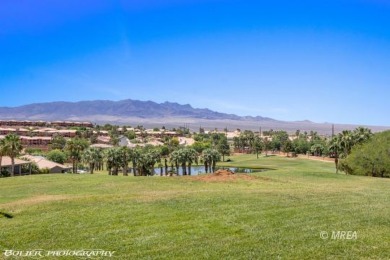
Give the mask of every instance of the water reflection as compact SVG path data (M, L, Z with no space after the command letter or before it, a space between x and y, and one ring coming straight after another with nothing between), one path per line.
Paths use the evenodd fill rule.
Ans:
M229 169L229 170L234 172L235 173L249 173L262 172L266 170L267 169L257 169L241 167L216 167L216 170L221 169ZM197 175L206 173L205 168L204 166L192 166L191 169L191 175ZM166 175L165 173L165 169L164 167L162 168L155 168L155 174L159 176L162 172L162 175ZM168 167L168 173L167 175L172 172L174 174L176 174L176 168L174 168ZM182 167L179 167L178 171L178 175L183 175L183 171ZM187 176L188 174L188 166L187 168Z

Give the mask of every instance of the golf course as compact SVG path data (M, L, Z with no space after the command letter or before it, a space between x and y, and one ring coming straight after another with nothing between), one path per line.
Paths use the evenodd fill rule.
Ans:
M104 171L93 174L43 174L1 179L0 216L0 250L79 250L96 249L114 251L112 259L304 259L388 259L390 255L390 179L346 175L342 173L335 174L334 163L276 156L237 155L230 157L231 162L220 162L218 166L265 168L269 170L250 174L237 174L212 178L206 175L194 176L160 177L109 176ZM0 256L7 259L22 259L15 256L6 256ZM81 259L74 255L63 259Z

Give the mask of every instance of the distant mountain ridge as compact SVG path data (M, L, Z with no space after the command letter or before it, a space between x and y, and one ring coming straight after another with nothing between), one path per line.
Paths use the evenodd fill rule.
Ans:
M206 108L202 109L194 108L189 104L183 105L177 103L165 102L160 104L152 101L142 101L128 99L124 100L118 101L101 100L72 102L60 102L38 103L14 107L0 107L0 118L12 118L16 119L29 118L34 118L46 120L65 120L74 117L84 117L100 115L105 116L128 117L150 118L181 117L213 120L217 119L242 120L273 120L273 119L261 117L243 117L231 114L216 112Z
M19 120L41 120L54 121L59 120L82 121L88 121L99 124L103 124L108 123L122 125L142 125L146 127L154 127L158 126L175 127L186 125L195 131L201 126L210 129L216 128L221 129L225 128L234 129L238 128L259 131L259 129L266 130L266 129L283 130L293 133L298 129L304 131L317 131L323 134L332 135L332 123L314 123L308 120L298 121L282 121L260 116L255 117L249 116L241 116L213 111L206 108L194 108L188 104L184 105L170 102L158 103L151 101L142 101L127 99L119 101L99 100L91 101L38 103L14 107L0 107L0 119L10 120L14 119ZM334 127L336 133L344 130L357 128L358 125L335 124ZM374 131L381 131L389 129L389 127L379 126L365 126L370 128Z

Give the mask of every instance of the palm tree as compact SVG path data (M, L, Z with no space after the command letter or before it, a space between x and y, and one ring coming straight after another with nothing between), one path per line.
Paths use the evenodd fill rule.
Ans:
M211 172L215 172L216 167L216 163L221 160L221 156L219 152L217 150L213 149L206 149L203 151L202 158L204 162L207 174L208 170L211 174Z
M129 147L124 146L119 149L120 155L122 158L121 162L122 162L123 175L126 176L128 176L128 166L129 162L132 158L132 153Z
M100 149L91 147L83 152L82 157L82 159L84 162L89 164L90 172L92 175L94 172L94 170L99 163L101 163L102 159L102 152Z
M178 157L180 158L178 158L180 165L181 163L182 169L182 173L183 175L187 175L186 164L188 159L187 158L187 154L186 149L182 149L178 150Z
M0 139L0 174L1 176L2 162L2 157L6 155L5 144L5 143L4 139Z
M5 155L8 155L11 159L11 176L14 176L14 172L15 162L14 163L15 157L17 157L19 155L23 148L21 144L20 137L14 134L8 134L4 139L3 149L2 149Z
M198 163L198 154L196 150L192 148L187 148L186 150L187 156L188 170L188 174L191 175L191 168L193 163Z
M170 153L169 147L167 146L162 146L160 149L160 155L162 159L163 157L164 161L165 175L169 174L168 173L168 160Z
M118 172L119 168L122 164L122 158L121 153L118 147L115 147L108 149L106 153L107 167L109 175L118 175Z
M350 153L350 152L354 144L354 141L352 132L348 130L344 130L339 135L340 140L340 144L342 148L343 149L341 154L339 155L344 158Z
M147 169L146 172L147 175L154 175L154 172L155 166L157 163L161 163L161 157L160 152L154 149L150 150L146 150L146 154L144 156L147 158L146 163L147 164L145 168Z
M154 175L154 168L157 163L161 162L161 159L160 154L157 150L153 150L145 149L140 154L138 162L138 166L139 172L141 176L152 175Z
M176 170L176 174L180 173L179 172L179 164L180 160L179 162L180 157L179 150L176 150L172 152L170 156L170 162L175 166Z
M82 152L89 146L87 145L89 145L87 140L79 138L75 137L77 138L73 138L67 141L65 148L68 151L69 155L70 160L71 158L73 169L73 173L77 173L77 163L80 161Z
M137 174L138 164L141 154L140 156L140 152L139 149L134 149L132 150L131 151L131 155L130 155L132 163L133 171L133 175L136 176L140 173L138 172Z
M212 171L215 172L216 168L216 163L220 161L221 159L221 155L218 151L213 149L211 154L212 162Z
M356 144L360 144L370 139L372 136L373 135L370 129L362 127L357 127L353 132L354 143Z
M340 134L335 136L330 140L329 147L329 152L334 155L333 156L335 160L336 173L338 173L338 170L339 156L342 150L341 143L341 136Z

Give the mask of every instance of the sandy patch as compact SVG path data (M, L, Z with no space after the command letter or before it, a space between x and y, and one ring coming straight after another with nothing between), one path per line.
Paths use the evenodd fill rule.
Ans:
M1 208L6 208L22 206L29 206L47 202L55 201L66 200L73 198L74 198L74 196L64 195L39 195L41 196L36 196L15 201L1 204L0 205Z
M195 180L198 180L206 182L228 182L240 180L253 180L257 178L244 174L240 174L238 175L234 175L216 176L212 175L198 176L194 177Z

